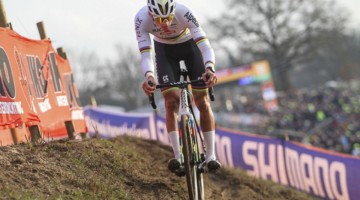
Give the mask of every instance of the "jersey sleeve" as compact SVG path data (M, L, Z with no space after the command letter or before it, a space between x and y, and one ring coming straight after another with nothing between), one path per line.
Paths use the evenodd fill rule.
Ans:
M183 5L182 12L182 16L183 23L185 23L189 29L191 33L193 39L196 43L200 50L202 55L204 64L206 68L211 67L214 71L215 61L215 54L213 49L204 31L197 20L197 19L193 12L188 8L184 6Z
M138 48L140 52L141 56L141 69L145 76L149 72L154 73L154 65L151 52L152 52L152 48L150 35L148 31L146 29L146 22L145 24L146 17L143 12L139 12L135 17L134 22L135 20L135 28L136 36L138 44Z

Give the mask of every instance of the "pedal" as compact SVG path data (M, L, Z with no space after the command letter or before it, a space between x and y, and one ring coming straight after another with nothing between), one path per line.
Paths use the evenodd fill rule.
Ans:
M185 176L185 170L184 166L180 166L180 168L174 172L178 177L182 177Z
M205 160L205 154L203 153L201 153L201 162L204 162Z
M206 165L207 166L205 161L204 161L199 165L198 166L197 170L201 173L206 173L207 171Z
M198 170L199 173L205 173L205 168L203 167L199 167Z

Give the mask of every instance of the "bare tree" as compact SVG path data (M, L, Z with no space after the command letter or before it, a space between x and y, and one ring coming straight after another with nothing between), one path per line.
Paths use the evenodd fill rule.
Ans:
M79 57L78 57L75 75L77 76L77 82L79 86L80 99L83 105L89 104L92 96L96 99L98 105L104 104L116 106L120 106L127 110L133 109L145 105L148 101L146 96L142 90L140 85L144 78L142 71L141 73L139 54L130 49L120 45L115 46L116 53L118 57L114 61L108 60L102 64L97 56L92 53L84 53Z
M108 86L107 80L106 76L107 76L106 70L104 70L104 64L101 64L101 60L99 58L95 53L91 52L83 52L79 54L72 52L68 55L71 57L70 61L72 65L74 77L79 91L80 100L82 105L87 105L91 103L91 98L92 96L96 97L99 93L105 90Z
M228 9L222 16L210 21L214 28L212 32L216 32L218 40L217 44L219 48L227 52L232 65L237 65L261 59L268 59L271 64L273 75L276 76L275 82L278 89L287 90L292 88L291 82L288 75L290 70L297 65L314 58L317 54L319 49L331 40L332 33L342 34L347 21L347 17L341 10L337 8L334 2L329 0L228 0L227 5Z
M124 103L128 109L132 109L137 108L144 105L148 101L146 96L140 86L144 78L143 72L141 71L139 53L131 49L124 47L120 45L117 45L116 48L118 59L111 67L111 75L109 78L113 80L111 83L111 87L114 91L118 91L124 98Z
M96 101L98 105L105 105L120 106L127 110L135 109L148 103L148 99L142 90L140 85L144 78L140 65L139 54L132 49L116 44L115 49L117 56L116 61L108 60L102 64L97 56L92 53L84 53L78 58L76 63L77 65L75 72L75 77L76 75L80 96L80 100L83 105L89 104L91 97L95 97Z

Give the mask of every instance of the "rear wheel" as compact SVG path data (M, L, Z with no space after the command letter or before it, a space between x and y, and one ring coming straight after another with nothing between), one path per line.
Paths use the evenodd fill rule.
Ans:
M189 197L190 200L196 199L198 191L197 188L197 177L196 172L197 174L196 168L194 164L193 153L193 147L190 133L189 120L187 116L188 115L182 115L181 118L181 127L182 135L183 149L182 149L184 157L184 163L186 178L187 185L188 189Z

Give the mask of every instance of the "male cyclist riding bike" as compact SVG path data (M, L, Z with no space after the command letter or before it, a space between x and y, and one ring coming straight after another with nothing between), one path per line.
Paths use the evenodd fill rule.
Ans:
M143 87L144 92L149 96L154 94L156 84L154 76L154 66L151 55L152 49L150 33L153 36L154 44L157 80L161 84L175 82L180 80L181 70L179 61L184 61L188 71L189 77L192 80L202 78L204 83L191 84L195 103L200 112L200 124L204 135L206 148L206 160L208 171L214 171L220 168L221 164L216 160L215 149L215 123L213 114L208 97L208 88L213 86L217 80L214 67L215 61L215 57L214 52L204 32L192 11L185 6L172 0L147 0L147 5L138 11L135 17L135 28L139 49L141 53L141 66L145 76ZM166 118L166 125L173 150L175 158L169 161L168 166L169 170L174 173L179 174L181 154L179 140L178 124L179 96L178 88L174 87L169 87L161 90L165 100ZM206 73L211 78L205 79Z

